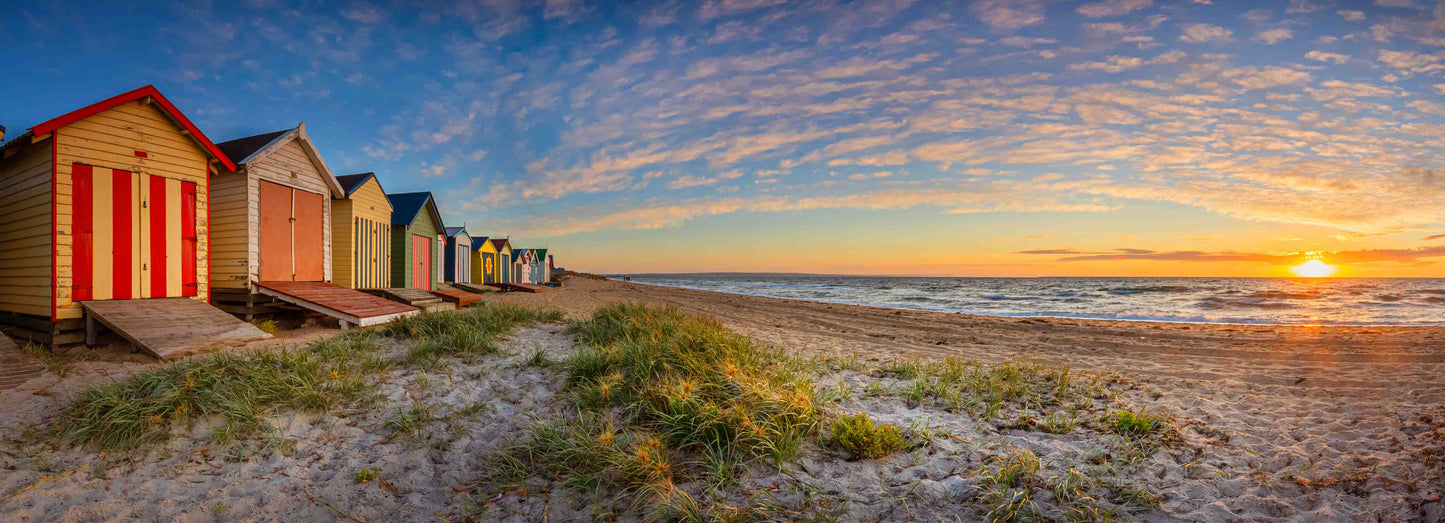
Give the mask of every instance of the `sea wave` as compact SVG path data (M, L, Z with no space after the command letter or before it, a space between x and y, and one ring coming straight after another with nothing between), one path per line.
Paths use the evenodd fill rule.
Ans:
M1274 301L1269 301L1259 298L1230 298L1208 297L1200 302L1201 306L1207 308L1223 308L1234 307L1249 308L1272 309L1285 309L1298 307L1293 304Z
M1302 293L1296 292L1274 291L1265 291L1248 294L1244 297L1251 298L1264 299L1307 300L1319 298L1320 294L1313 292L1306 292Z
M722 292L821 302L1014 317L1062 317L1142 321L1267 324L1400 325L1445 325L1445 279L1351 279L1304 282L1290 279L1246 278L964 278L948 279L877 277L731 275L692 277L633 277L633 281Z
M1163 286L1148 286L1130 287L1106 288L1100 290L1115 294L1157 293L1172 293L1195 292L1195 288L1187 286L1161 285Z

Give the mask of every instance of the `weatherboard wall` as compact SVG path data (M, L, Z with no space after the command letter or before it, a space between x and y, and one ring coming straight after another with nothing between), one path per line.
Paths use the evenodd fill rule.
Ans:
M367 180L349 196L332 202L333 273L334 283L351 288L364 289L392 287L392 267L393 237L391 221L392 207L381 187L374 177Z
M435 270L429 274L413 275L413 236L424 236L430 238L434 246L442 232L442 225L433 218L434 214L426 208L432 205L429 201L408 226L392 225L392 248L391 273L394 286L403 287L416 287L414 277L431 278L433 284L438 283L435 279ZM442 263L434 248L431 254L433 268Z
M0 224L6 224L0 231L0 310L49 318L52 311L52 182L51 143L47 140L40 143L21 145L5 152L6 157L0 160Z
M123 103L54 130L55 163L54 198L55 220L55 309L54 316L58 319L80 318L81 310L73 301L74 239L73 170L77 164L103 169L117 170L194 184L195 251L193 258L196 282L194 299L206 301L209 294L209 158L204 150L147 99ZM150 260L142 259L141 266L150 266Z
M293 139L259 160L247 166L244 173L226 173L219 176L212 194L223 211L212 218L216 228L224 231L223 241L217 241L217 250L211 254L218 269L211 283L218 288L249 289L252 282L260 281L261 239L261 185L264 180L293 190L321 196L322 214L321 238L322 279L327 282L333 277L332 230L330 223L332 216L331 190L325 179L326 174L317 167L298 140ZM307 247L292 244L293 255Z

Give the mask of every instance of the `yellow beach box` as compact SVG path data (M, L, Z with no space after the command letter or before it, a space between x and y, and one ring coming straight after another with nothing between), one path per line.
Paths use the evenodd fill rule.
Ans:
M374 173L368 172L337 177L344 190L344 197L333 201L333 230L334 284L357 289L376 289L393 287L391 274L392 232L391 217L394 209Z
M235 170L235 166L208 138L153 86L144 86L45 121L0 146L0 321L9 333L54 346L84 341L81 301L179 297L209 300L209 193L211 175Z

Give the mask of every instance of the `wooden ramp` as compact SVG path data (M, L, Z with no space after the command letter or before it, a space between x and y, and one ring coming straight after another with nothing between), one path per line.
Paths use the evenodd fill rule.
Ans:
M495 288L481 285L466 283L452 283L451 285L460 290L478 294L483 294L499 291Z
M483 298L480 295L452 288L441 288L430 291L430 292L445 301L452 303L458 308L463 308L479 301Z
M418 312L417 308L356 290L325 282L256 282L257 290L262 294L274 297L285 302L338 319L345 325L368 326L386 323Z
M88 301L80 302L88 320L98 321L139 349L161 359L172 359L193 354L215 343L231 340L266 338L270 335L205 302L188 298L154 298L150 299Z
M0 334L0 390L12 389L39 375L44 371L45 367L24 353L16 343L3 334Z
M507 282L505 283L492 283L487 285L498 288L504 291L540 293L546 288L538 285L522 283L513 283Z
M445 302L442 298L427 291L414 288L385 288L381 289L370 289L366 291L393 301L409 305L431 312L454 309L455 305L449 302Z

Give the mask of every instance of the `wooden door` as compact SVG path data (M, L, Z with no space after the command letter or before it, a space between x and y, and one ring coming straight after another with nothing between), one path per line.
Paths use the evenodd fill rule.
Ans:
M432 260L434 253L431 246L431 238L423 235L413 235L413 287L424 290L431 290L432 271Z
M195 296L197 292L197 273L196 184L162 177L79 164L72 166L73 235L71 297L75 301Z
M462 244L458 241L454 252L456 269L455 280L460 283L470 283L470 247Z
M325 280L324 199L322 195L295 189L266 181L260 181L259 251L258 256L260 281L321 281Z
M259 277L261 281L292 281L294 273L292 263L293 230L292 223L292 189L275 183L260 181L259 250Z
M295 189L293 196L294 281L321 281L325 280L324 265L324 234L323 211L324 201L321 195Z

